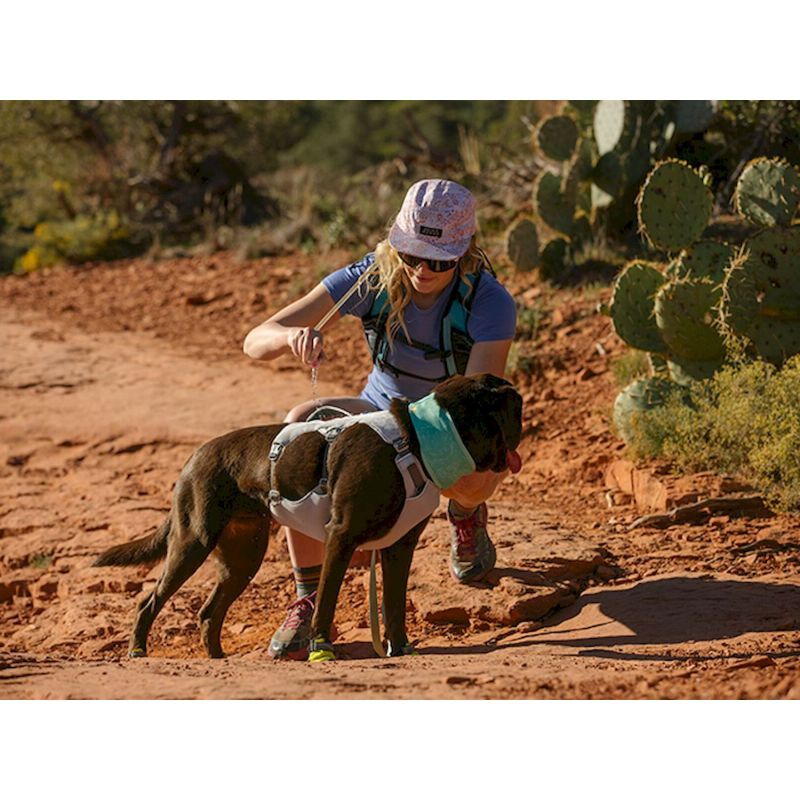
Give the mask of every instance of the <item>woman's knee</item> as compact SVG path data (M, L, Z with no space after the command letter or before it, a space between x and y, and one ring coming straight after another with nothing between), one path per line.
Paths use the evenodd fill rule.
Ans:
M285 416L283 421L288 423L304 421L310 414L316 406L316 401L307 401L290 409Z

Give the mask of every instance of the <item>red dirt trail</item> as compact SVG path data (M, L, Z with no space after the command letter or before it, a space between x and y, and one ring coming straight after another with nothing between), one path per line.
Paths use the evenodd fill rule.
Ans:
M345 259L344 253L317 260L301 256L241 263L226 255L153 263L144 260L53 271L27 278L7 277L0 281L0 561L0 698L800 698L800 528L796 516L714 517L696 525L627 528L642 512L629 504L610 508L603 473L622 453L606 422L616 388L609 364L624 350L604 319L592 313L598 297L589 290L553 291L526 275L506 279L521 302L540 304L544 317L536 339L537 367L518 381L526 401L522 471L504 484L491 504L491 532L498 546L498 566L481 587L456 586L447 571L448 534L441 507L420 543L412 568L408 622L419 656L385 661L372 655L367 619L365 566L350 567L337 609L339 660L323 664L275 663L266 656L266 645L293 594L286 545L274 538L261 570L229 614L222 636L227 659L208 661L201 651L196 614L215 581L210 563L183 587L161 613L152 632L149 658L129 661L124 655L137 597L156 578L161 568L95 569L88 566L100 550L155 529L168 508L172 486L185 460L203 440L237 427L278 421L292 405L312 396L308 373L290 361L255 365L240 352L245 331ZM357 393L368 363L357 326L347 320L333 328L327 342L328 363L321 369L321 394Z

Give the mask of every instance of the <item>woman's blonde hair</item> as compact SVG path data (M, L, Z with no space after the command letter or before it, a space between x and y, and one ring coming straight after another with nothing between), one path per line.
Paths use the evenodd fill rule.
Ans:
M375 247L375 264L378 272L371 282L371 288L378 291L385 290L389 303L390 310L386 322L387 340L391 348L395 336L399 330L403 331L407 340L411 341L404 319L404 311L412 297L412 286L397 250L389 243L388 239L384 239ZM493 270L488 258L482 249L478 247L474 235L467 250L460 260L458 268L460 279L466 283L470 292L473 286L465 276L477 273L482 269Z

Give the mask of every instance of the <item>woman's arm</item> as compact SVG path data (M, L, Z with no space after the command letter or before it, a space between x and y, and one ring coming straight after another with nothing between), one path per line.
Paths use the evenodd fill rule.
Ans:
M490 497L508 472L496 473L490 472L474 472L463 477L450 487L442 492L444 496L455 501L464 509L474 509ZM473 344L465 375L471 375L487 372L504 378L506 361L512 340L500 340L498 341L480 342Z
M322 349L323 337L314 327L333 306L334 301L323 284L319 284L305 296L285 307L251 330L246 336L243 347L245 354L254 359L271 360L290 351L303 362L315 366L323 359ZM331 318L328 325L332 324L342 317L337 311Z
M471 350L465 373L466 376L487 372L499 377L504 377L507 358L512 340L499 340L497 341L476 342Z

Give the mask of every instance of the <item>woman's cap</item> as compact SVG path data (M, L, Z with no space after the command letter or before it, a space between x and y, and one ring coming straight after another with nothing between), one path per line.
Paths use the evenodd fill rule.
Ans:
M459 258L465 253L476 230L476 200L469 190L456 182L440 179L426 179L418 182L410 187L389 234L389 242L397 251L425 259L450 260Z

